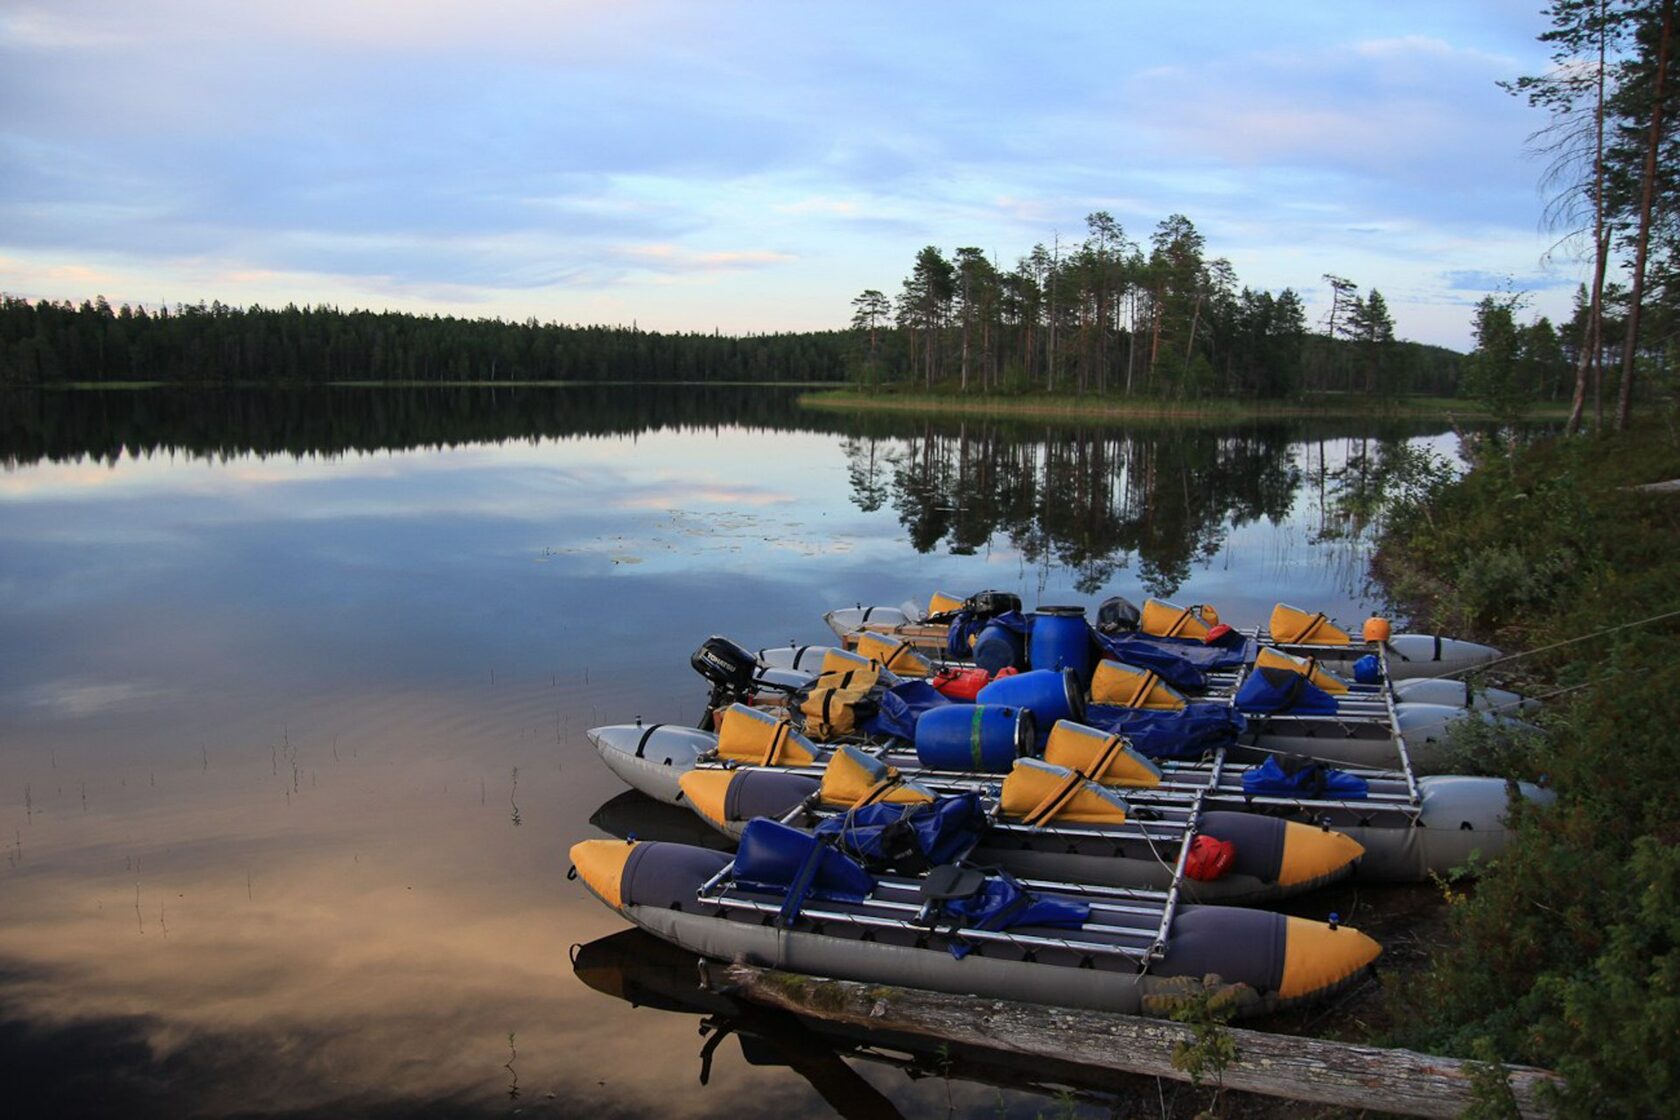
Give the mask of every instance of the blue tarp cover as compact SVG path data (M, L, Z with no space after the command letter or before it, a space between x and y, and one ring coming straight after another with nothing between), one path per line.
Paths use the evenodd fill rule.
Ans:
M1034 926L1056 928L1080 928L1089 917L1090 909L1087 904L1056 897L1031 894L1006 872L987 877L982 889L969 898L945 900L942 904L943 915L956 920L966 927L985 930L1004 930L1018 926ZM954 958L961 959L971 951L971 946L960 942L960 931L949 947Z
M1161 644L1159 640L1136 634L1105 635L1093 629L1091 635L1103 657L1154 671L1171 686L1184 691L1203 691L1206 687L1206 678L1203 670L1176 649Z
M944 706L955 702L944 696L923 679L913 679L904 681L882 691L878 698L878 711L862 723L862 729L867 735L898 738L906 742L914 742L916 722L922 713L932 708Z
M1029 630L1028 620L1018 611L1010 611L990 616L982 616L965 609L956 612L949 625L946 649L948 656L966 660L972 656L972 640L985 627L994 623L1002 625L1025 637Z
M1232 671L1253 661L1258 651L1258 643L1233 630L1216 643L1208 644L1199 639L1168 638L1138 633L1124 636L1130 642L1153 644L1184 659L1204 672Z
M1127 736L1135 750L1150 758L1196 758L1214 749L1233 745L1245 726L1243 714L1223 704L1193 701L1184 709L1172 711L1141 710L1105 705L1090 705L1083 723L1101 730Z
M987 822L977 793L970 792L916 805L873 804L824 821L815 829L818 835L833 835L841 849L870 863L891 858L901 836L908 830L922 859L931 866L952 862L970 849Z
M1153 758L1196 758L1215 748L1232 745L1246 725L1241 713L1226 705L1208 702L1193 702L1180 711L1152 711L1104 705L1088 705L1083 723L1101 730L1128 735L1139 752ZM963 702L950 700L921 679L902 682L881 692L878 712L862 725L866 733L914 742L915 722L928 709ZM1051 728L1039 727L1040 746Z
M1246 714L1277 714L1285 712L1306 715L1334 715L1338 711L1335 698L1302 675L1286 669L1266 667L1258 669L1248 676L1234 698L1234 705Z
M734 877L741 886L774 894L791 893L802 886L801 901L808 896L844 901L860 901L874 890L875 881L857 862L829 845L821 844L810 834L767 818L757 818L748 823L742 833L734 865Z
M1250 796L1289 796L1316 799L1362 799L1368 796L1368 783L1358 776L1328 767L1318 762L1296 758L1292 759L1273 756L1261 765L1244 772L1242 779L1243 791Z

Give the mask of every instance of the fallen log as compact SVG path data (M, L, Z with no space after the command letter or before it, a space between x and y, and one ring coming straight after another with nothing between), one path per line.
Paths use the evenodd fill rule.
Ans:
M730 994L792 1013L855 1026L1077 1064L1097 1070L1117 1070L1183 1081L1193 1079L1173 1064L1174 1050L1195 1038L1190 1027L1167 1020L970 997L872 984L824 979L737 963L725 971ZM1425 1117L1457 1117L1472 1103L1473 1075L1486 1065L1408 1051L1225 1027L1236 1046L1236 1057L1225 1068L1219 1081L1224 1088L1317 1103ZM1521 1117L1550 1116L1545 1089L1562 1083L1554 1073L1526 1066L1506 1066L1506 1083Z

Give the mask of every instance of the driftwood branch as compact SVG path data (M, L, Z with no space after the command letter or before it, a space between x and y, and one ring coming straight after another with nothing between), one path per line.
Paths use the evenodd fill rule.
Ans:
M1194 1040L1189 1027L1169 1021L811 977L736 963L726 973L731 994L793 1013L863 1028L923 1037L1030 1057L1053 1059L1091 1068L1190 1081L1190 1075L1172 1065L1175 1047ZM1220 1078L1224 1088L1325 1104L1426 1117L1454 1117L1472 1103L1472 1075L1480 1064L1407 1051L1229 1028L1238 1053ZM1522 1117L1548 1116L1544 1087L1561 1083L1555 1074L1529 1067L1505 1066L1508 1085Z

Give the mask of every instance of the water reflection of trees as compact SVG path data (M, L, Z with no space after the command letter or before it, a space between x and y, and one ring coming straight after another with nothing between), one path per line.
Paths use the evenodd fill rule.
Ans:
M21 391L0 393L0 465L11 467L46 460L89 459L102 462L161 453L218 459L246 454L304 456L554 439L633 436L648 431L749 429L827 433L842 438L853 500L865 511L893 508L914 549L972 555L1004 539L1030 566L1071 568L1081 592L1093 593L1134 562L1140 583L1153 594L1173 594L1197 562L1213 557L1232 530L1255 520L1284 518L1305 483L1318 515L1310 521L1316 545L1359 554L1388 497L1416 481L1418 464L1407 440L1421 431L1416 426L1376 429L1357 421L1302 422L1230 429L1162 424L1129 428L801 410L797 391L767 387L676 385L551 387L458 386L110 391Z
M666 429L836 427L835 419L799 410L796 390L767 387L672 385L578 386L558 387L384 387L328 386L299 388L153 389L134 391L12 391L0 393L0 463L10 466L38 461L86 458L107 462L121 457L165 453L214 458L245 454L322 455L542 439L629 435Z
M1303 478L1291 449L1299 436L1285 426L1229 431L1163 428L1135 431L1084 428L1028 430L983 422L949 427L926 424L913 436L856 436L845 442L854 499L866 511L891 503L916 550L929 553L941 545L960 555L982 550L1001 534L1028 564L1071 568L1082 593L1094 593L1135 560L1141 582L1152 594L1171 595L1188 577L1193 564L1216 554L1231 529L1261 518L1280 520L1287 514Z
M1322 516L1314 542L1363 541L1381 534L1386 518L1397 506L1417 499L1456 470L1446 457L1391 433L1348 440L1343 460L1336 466L1326 468L1321 444L1319 458Z

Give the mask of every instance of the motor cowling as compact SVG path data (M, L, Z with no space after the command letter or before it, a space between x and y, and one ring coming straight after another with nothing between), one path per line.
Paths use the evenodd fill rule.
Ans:
M742 646L724 637L715 635L706 639L691 656L691 666L720 693L743 696L751 691L759 664L755 656Z
M1006 592L995 590L984 590L966 599L962 609L975 618L989 618L1013 611L1018 612L1022 610L1022 602L1019 596Z
M1104 601L1097 610L1096 627L1099 632L1106 634L1134 633L1139 627L1141 616L1138 606L1123 597L1115 596Z

